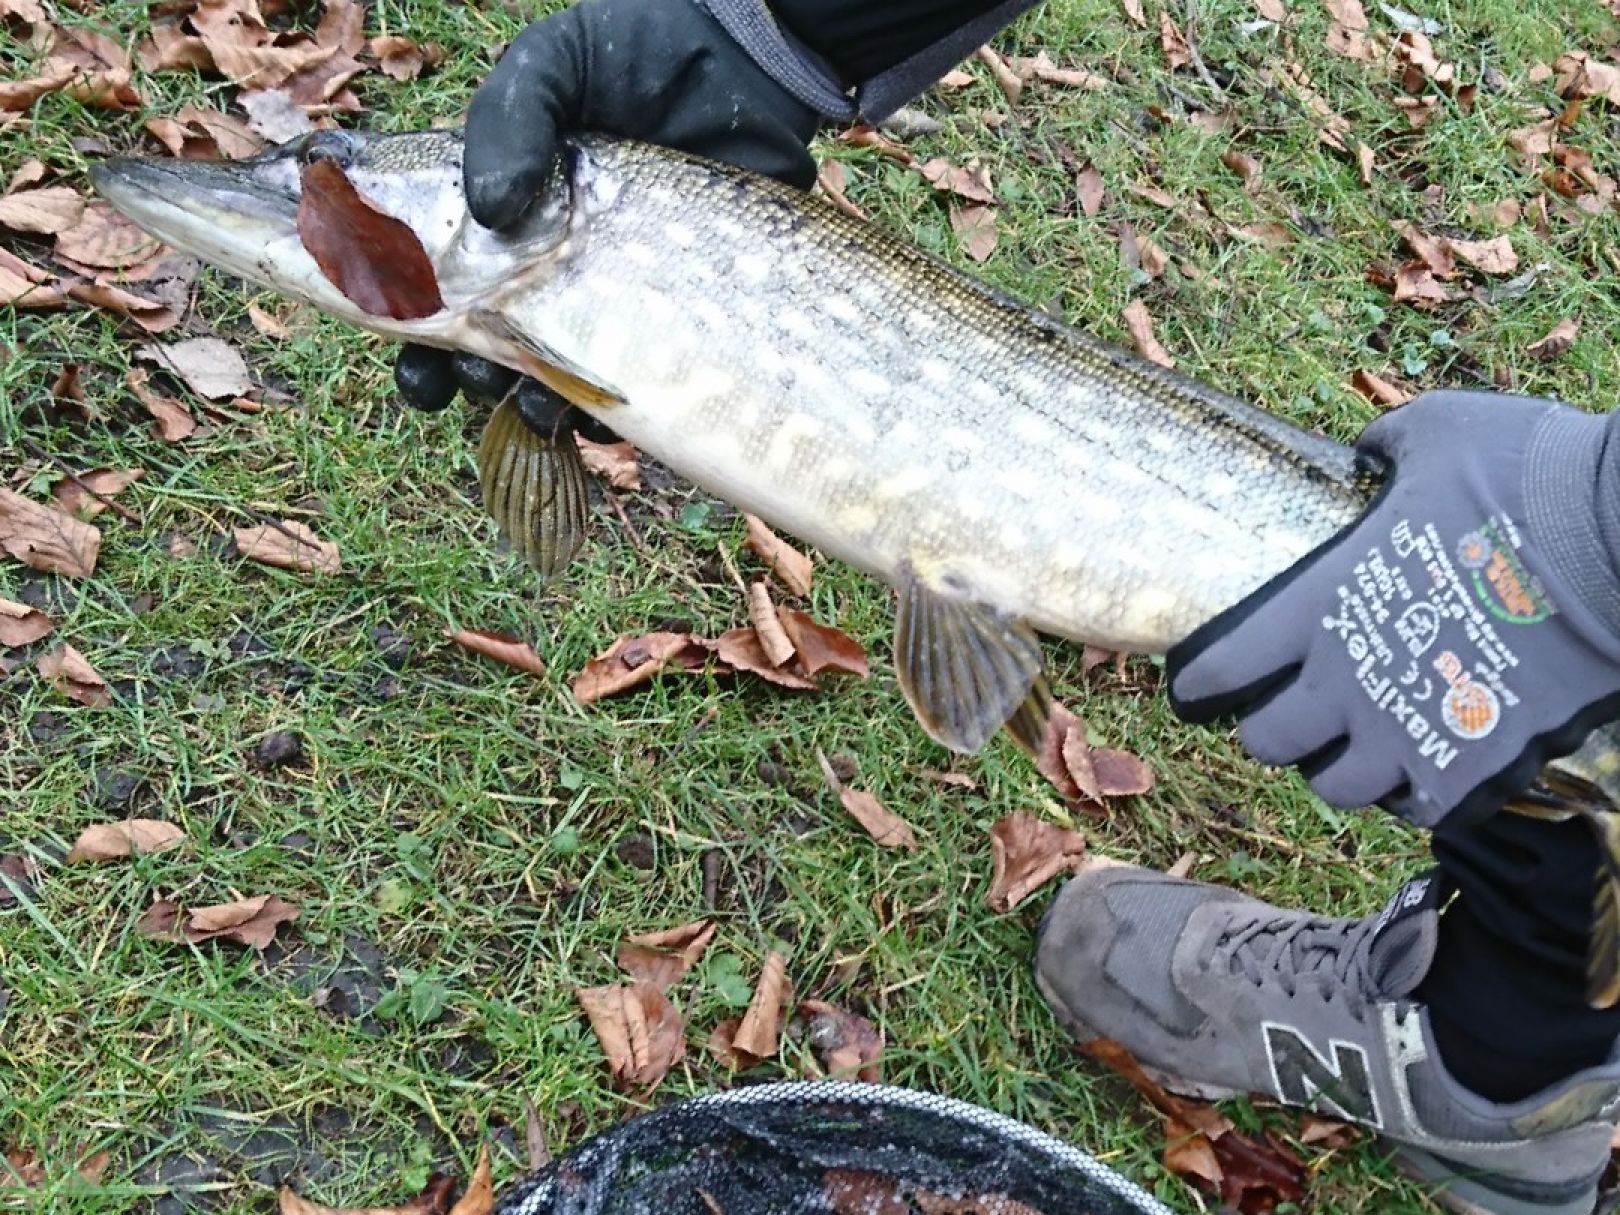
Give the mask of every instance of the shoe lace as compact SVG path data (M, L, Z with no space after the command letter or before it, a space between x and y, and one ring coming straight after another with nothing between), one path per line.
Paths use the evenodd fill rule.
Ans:
M1211 962L1224 958L1230 974L1244 977L1259 988L1273 982L1292 999L1302 983L1315 986L1324 1002L1330 1002L1342 992L1346 1008L1357 1021L1370 1002L1372 983L1366 968L1368 951L1363 945L1375 926L1371 918L1350 922L1321 918L1299 918L1290 916L1255 920L1221 934L1214 943Z

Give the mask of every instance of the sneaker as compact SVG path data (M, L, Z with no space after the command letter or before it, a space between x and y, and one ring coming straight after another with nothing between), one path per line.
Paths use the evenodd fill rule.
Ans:
M1433 962L1443 882L1433 872L1402 887L1380 914L1363 919L1325 918L1280 909L1221 887L1178 879L1132 866L1111 864L1080 873L1060 892L1041 923L1035 967L1037 984L1061 1021L1080 1040L1107 1036L1129 1049L1149 1074L1174 1091L1211 1100L1252 1092L1369 1126L1388 1142L1403 1168L1437 1185L1436 1201L1463 1215L1590 1215L1620 1113L1620 1054L1521 1102L1503 1105L1477 1097L1452 1078L1437 1055L1426 1008L1409 997Z

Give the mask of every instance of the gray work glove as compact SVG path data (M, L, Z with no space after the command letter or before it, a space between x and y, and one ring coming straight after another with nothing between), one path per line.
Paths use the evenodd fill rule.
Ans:
M743 167L808 190L816 174L807 146L818 125L818 115L765 73L696 0L584 0L531 24L515 38L471 101L465 131L464 182L473 219L496 230L515 223L546 182L562 138L573 131L594 131L644 140ZM501 397L517 375L475 357L407 345L396 360L395 382L408 403L424 410L444 409L462 388L478 396Z
M1547 759L1572 751L1591 728L1620 714L1620 451L1609 422L1558 403L1482 392L1437 390L1372 423L1357 442L1359 451L1390 468L1382 493L1358 522L1243 602L1196 631L1168 654L1171 705L1188 721L1235 715L1244 748L1265 763L1300 766L1324 801L1346 807L1378 803L1423 827L1476 821L1528 786Z

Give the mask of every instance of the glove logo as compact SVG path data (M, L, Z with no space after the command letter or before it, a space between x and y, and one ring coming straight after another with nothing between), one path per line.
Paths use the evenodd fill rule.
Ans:
M1457 546L1457 563L1471 571L1473 589L1477 599L1492 615L1508 623L1531 624L1545 620L1554 610L1537 581L1521 563L1511 542L1505 542L1493 521L1463 536Z
M1449 686L1441 701L1441 716L1448 728L1459 737L1470 741L1482 738L1490 734L1501 717L1501 704L1494 690L1470 677L1455 652L1446 649L1436 658L1433 666Z

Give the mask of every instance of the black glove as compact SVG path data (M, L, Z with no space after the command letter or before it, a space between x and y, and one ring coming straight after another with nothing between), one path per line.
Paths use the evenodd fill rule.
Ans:
M641 139L743 167L806 189L815 181L815 165L806 148L818 124L818 115L769 77L695 0L584 0L531 24L516 37L473 98L466 123L464 177L470 212L479 223L499 230L517 220L547 180L561 135L581 129ZM408 403L426 410L444 409L461 388L482 396L501 396L516 377L481 360L408 345L395 362L395 381Z
M1368 426L1357 448L1392 468L1381 494L1359 521L1260 591L1195 632L1168 654L1171 704L1188 721L1236 714L1244 748L1263 762L1301 767L1322 799L1345 808L1377 802L1421 826L1477 821L1526 787L1547 760L1573 750L1590 729L1620 713L1620 442L1610 421L1552 402L1480 392L1431 392Z

